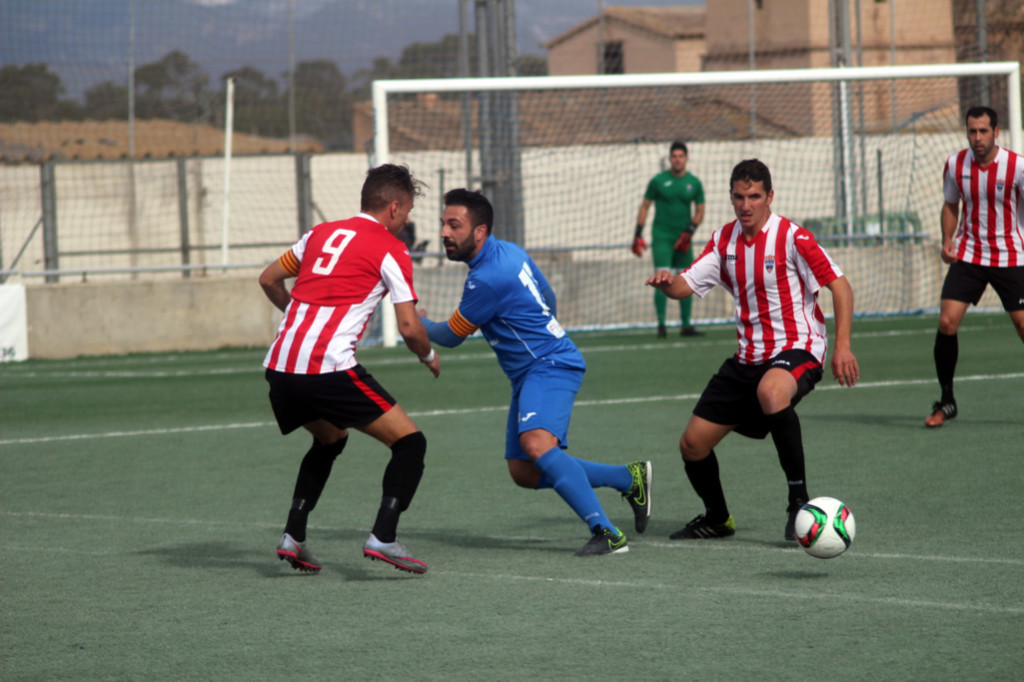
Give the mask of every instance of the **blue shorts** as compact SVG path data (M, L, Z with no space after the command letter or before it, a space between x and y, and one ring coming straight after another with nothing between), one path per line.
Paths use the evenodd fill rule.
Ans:
M531 369L519 383L514 385L507 422L505 459L530 459L521 449L519 439L521 433L538 428L546 430L557 438L562 449L567 448L567 437L574 401L582 382L584 374L583 370L546 366Z

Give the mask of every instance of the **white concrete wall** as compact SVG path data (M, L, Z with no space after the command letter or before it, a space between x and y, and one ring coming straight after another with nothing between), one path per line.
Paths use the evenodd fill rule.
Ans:
M255 274L167 281L59 284L27 288L28 348L34 358L61 358L122 353L196 350L269 345L282 315L265 300ZM652 290L642 285L650 271L649 262L625 258L614 261L543 260L539 263L559 297L559 320L569 328L617 327L647 325L653 322ZM855 288L857 310L886 312L923 310L936 306L944 270L933 243L863 247L837 247L829 249ZM447 317L458 304L466 267L460 263L444 267L416 266L414 277L421 304L435 319ZM692 311L696 322L731 321L733 301L723 289L716 289L706 299L695 301ZM998 300L991 290L982 301L982 307L998 309ZM831 296L824 291L819 299L827 315L831 311ZM676 321L676 309L670 305L669 321Z
M27 284L29 345L33 358L268 344L280 315L265 301L255 280L262 265L276 257L298 236L293 157L236 158L231 200L231 243L262 242L271 246L231 251L230 262L253 264L247 271L220 271L222 161L189 160L189 208L193 242L215 247L192 261L210 263L211 269L184 279L180 273L64 276L60 284L44 284L42 277L16 276L9 280ZM571 327L649 324L653 318L649 291L642 286L651 262L635 260L627 248L646 181L658 170L668 142L598 147L529 149L522 155L527 239L559 295L561 321ZM943 270L937 254L941 167L945 156L965 144L961 135L905 136L864 140L868 213L876 211L875 148L884 148L887 211L916 211L932 240L919 244L829 249L855 285L859 311L893 312L935 307ZM136 164L137 229L129 229L127 163L77 164L57 168L61 250L134 247L175 249L178 243L178 214L173 160ZM694 142L690 147L690 169L704 181L708 213L697 241L731 218L727 177L736 161L756 155L773 169L776 211L798 221L835 215L831 139ZM4 266L25 246L18 270L42 270L42 229L32 232L40 216L38 167L0 167L0 239ZM461 151L395 155L430 185L412 213L420 239L437 251L441 191L466 184ZM358 196L366 168L365 155L329 153L312 159L313 200L328 219L346 218L358 211ZM416 268L416 285L423 304L434 316L444 316L457 304L465 266L428 255ZM63 267L108 267L178 262L173 254L62 258ZM717 294L693 306L697 321L730 317L730 303ZM446 171L443 188L438 169Z

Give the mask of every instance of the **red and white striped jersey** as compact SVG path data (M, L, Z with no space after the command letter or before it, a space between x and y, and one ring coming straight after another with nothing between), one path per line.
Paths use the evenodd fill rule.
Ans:
M368 322L384 295L390 293L392 304L418 300L413 288L412 261L406 245L388 231L386 227L364 213L348 220L320 224L308 232L279 259L282 266L297 278L276 337L264 359L264 366L273 370L295 374L319 374L345 370L356 365L355 350Z
M995 159L985 167L978 164L971 149L964 149L947 158L944 170L944 198L947 203L962 203L963 207L954 240L958 260L984 266L1001 267L1024 266L1024 235L1021 230L1021 224L1024 220L1024 157L1000 147Z
M781 352L794 349L807 350L824 365L827 343L825 318L816 301L819 290L844 274L809 231L772 212L762 230L750 241L744 236L738 220L715 231L701 255L682 275L696 294L702 298L717 285L723 285L734 297L739 347L736 357L741 364L763 364Z

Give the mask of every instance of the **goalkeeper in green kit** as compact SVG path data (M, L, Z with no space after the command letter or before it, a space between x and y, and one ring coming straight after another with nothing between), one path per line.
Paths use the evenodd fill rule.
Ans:
M685 142L675 140L670 147L670 168L654 176L648 183L638 215L635 233L631 250L639 258L648 247L642 235L649 208L653 202L655 206L651 246L655 270L668 269L677 275L693 262L691 243L693 234L703 220L705 204L704 192L700 179L687 171L688 151ZM658 338L667 337L666 319L667 296L656 288L654 301L658 322ZM691 298L680 300L681 336L698 336L702 334L691 324Z

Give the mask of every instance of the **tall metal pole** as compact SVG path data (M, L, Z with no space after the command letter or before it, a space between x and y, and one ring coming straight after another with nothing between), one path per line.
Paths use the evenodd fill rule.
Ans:
M987 32L987 0L976 0L976 26L977 44L979 53L980 61L987 62L989 58L989 54ZM981 76L981 90L979 101L983 106L990 106L990 97L989 76Z
M129 158L134 160L135 154L135 79L134 74L135 68L134 64L135 60L135 4L134 0L129 0L129 20L128 91L128 111L129 133Z
M750 71L754 71L756 67L755 60L756 51L755 46L755 0L748 0L748 44L749 62L748 66ZM750 91L750 135L752 140L756 140L756 86L752 83L749 87Z
M851 128L851 105L849 99L849 93L850 85L848 81L840 81L841 115L841 126L843 157L843 187L847 236L852 235L854 230L854 204L853 189L854 185L853 148ZM842 48L842 66L847 67L851 65L852 59L852 50L849 20L850 11L849 0L840 0L839 4L840 12L840 32Z
M128 234L131 251L129 261L132 266L137 266L139 262L137 249L139 245L137 205L137 193L135 167L136 148L135 103L134 73L135 69L135 0L130 0L129 37L129 152L127 165L129 198L128 205ZM131 278L136 279L139 273L132 272Z
M897 60L896 56L895 35L895 2L889 2L890 26L890 64L895 67ZM892 116L891 131L894 132L898 129L898 117L897 104L898 100L897 87L897 80L891 80L890 83Z
M465 154L465 184L468 188L472 185L473 169L473 162L472 117L469 92L460 94L461 102L461 121ZM467 3L471 0L459 0L459 64L458 69L460 78L468 78L470 74Z
M295 78L295 33L294 10L294 0L289 0L289 43L288 90L289 94L288 101L289 150L294 153L297 147L296 143Z
M864 81L858 81L857 86L859 123L858 128L858 138L860 150L859 158L860 192L860 215L866 215L868 210L867 201L867 174L865 140L866 130L864 104ZM856 31L857 49L857 67L863 67L863 46L862 27L861 0L855 0Z
M481 190L486 194L491 194L494 180L492 144L493 132L490 124L492 116L492 92L479 92L478 119L479 178ZM479 77L490 77L490 66L488 36L488 0L475 0L475 9L474 13L476 36L477 72Z
M507 100L506 119L505 123L508 133L505 153L507 161L506 168L508 173L506 201L510 204L507 215L510 220L508 235L512 241L526 247L523 202L518 93L509 91L506 95ZM517 51L516 44L514 0L503 0L504 7L505 75L514 78L517 74L516 67Z
M838 173L834 181L837 216L844 215L847 235L852 234L854 225L852 181L853 170L851 165L852 153L850 127L849 81L842 80L837 83L833 103L834 120L833 129L833 149ZM830 23L830 40L833 66L842 67L850 66L851 54L849 16L849 0L829 0Z
M230 196L232 151L234 107L234 95L235 83L234 78L227 78L225 92L226 90L224 157L223 193L222 204L222 226L221 259L222 265L228 265L229 231Z

